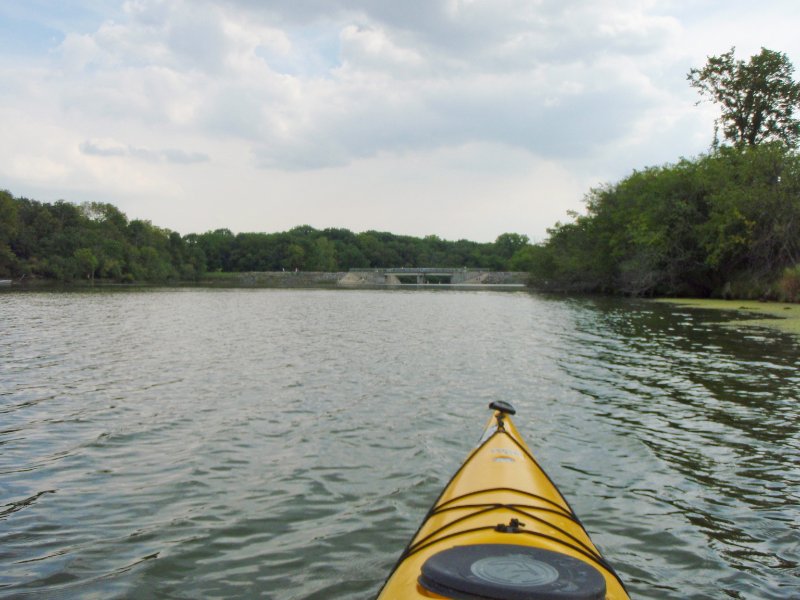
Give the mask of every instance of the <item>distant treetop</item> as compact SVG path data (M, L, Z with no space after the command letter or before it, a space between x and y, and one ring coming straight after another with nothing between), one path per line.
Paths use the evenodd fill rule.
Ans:
M800 122L794 115L800 108L800 83L793 81L794 67L785 54L764 48L747 62L734 59L735 47L729 51L718 56L711 56L702 69L691 68L687 76L691 86L697 88L701 95L720 105L722 113L716 124L735 147L753 146L768 141L780 141L795 149L800 139ZM715 146L719 142L715 137Z

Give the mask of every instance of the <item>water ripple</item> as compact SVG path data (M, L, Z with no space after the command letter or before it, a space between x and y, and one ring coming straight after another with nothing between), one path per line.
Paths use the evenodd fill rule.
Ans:
M488 402L501 397L517 404L519 428L637 598L784 598L796 591L800 573L797 508L800 503L799 348L791 338L767 332L754 335L723 327L724 315L638 301L539 298L525 294L259 290L149 290L87 293L2 293L0 352L0 596L79 598L221 598L360 599L374 594L431 503L478 438Z

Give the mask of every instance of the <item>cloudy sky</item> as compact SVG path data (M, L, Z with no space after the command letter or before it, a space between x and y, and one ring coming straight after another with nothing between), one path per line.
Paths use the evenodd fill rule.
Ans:
M541 241L547 228L581 206L589 188L618 180L636 169L697 155L708 147L713 134L714 106L694 106L698 96L685 80L687 71L735 45L742 59L764 47L783 52L800 68L800 2L761 0L331 0L0 0L0 188L41 201L109 201L127 214L185 234L226 227L234 231L282 231L299 224L487 241L504 232L518 232Z

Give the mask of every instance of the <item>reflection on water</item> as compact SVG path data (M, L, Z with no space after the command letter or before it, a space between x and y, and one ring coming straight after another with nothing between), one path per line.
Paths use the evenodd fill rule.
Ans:
M650 530L651 541L670 562L651 573L641 572L642 583L670 591L672 598L686 592L687 580L706 579L710 585L690 588L692 597L783 598L800 595L797 510L800 490L800 436L797 423L800 351L795 339L771 332L733 331L718 325L725 315L651 303L619 303L596 301L583 303L570 336L572 343L586 347L578 367L573 360L561 361L562 368L572 376L572 389L595 400L595 414L619 421L619 427L635 436L656 462L645 482L625 485L641 508L631 506L632 526ZM667 534L660 538L654 524Z
M719 325L728 315L642 301L544 298L518 293L247 290L150 290L130 293L0 293L0 597L163 598L236 597L361 599L375 593L428 507L480 434L490 399L503 398L517 405L520 430L637 598L783 598L797 596L800 577L800 435L798 431L800 346L790 337L765 330L733 330Z

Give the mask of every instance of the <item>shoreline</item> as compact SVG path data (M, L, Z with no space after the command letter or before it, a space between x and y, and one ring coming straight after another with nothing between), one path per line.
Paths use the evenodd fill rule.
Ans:
M266 277L261 278L243 277L225 277L192 281L140 282L123 283L108 281L82 281L63 282L55 280L31 280L0 286L0 292L39 291L55 291L128 290L161 288L174 289L303 289L336 290L386 290L390 291L407 290L472 291L531 291L525 283L458 283L454 284L442 283L398 283L344 282L322 278L318 279L301 277L289 279Z
M511 272L485 272L478 278L453 283L435 282L403 282L397 277L375 276L383 271L378 269L353 272L273 271L257 272L215 272L207 273L197 281L131 282L125 283L103 280L90 281L83 279L64 282L52 279L31 279L8 281L1 289L60 289L64 290L107 289L113 288L125 289L163 287L178 288L243 288L308 289L406 289L429 290L434 289L468 291L490 290L517 291L527 290L527 274Z

